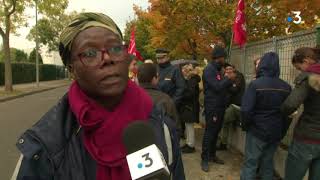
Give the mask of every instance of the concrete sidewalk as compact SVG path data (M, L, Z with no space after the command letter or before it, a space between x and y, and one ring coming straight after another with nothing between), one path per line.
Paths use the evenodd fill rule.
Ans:
M13 85L13 87L14 91L10 93L5 92L4 90L4 86L0 86L0 103L3 102L14 99L29 95L45 91L61 87L66 86L68 86L71 82L71 80L65 79L61 80L43 81L41 81L38 88L37 85L34 81L34 83L29 83Z
M201 126L196 126L196 152L191 154L183 154L182 156L186 178L186 180L236 180L240 179L240 171L243 159L243 156L238 152L233 150L223 151L217 151L217 156L218 156L225 161L225 165L220 165L213 163L209 162L209 172L207 173L202 171L200 166L201 158L201 147L204 130ZM181 145L185 144L183 139L183 141L181 141Z

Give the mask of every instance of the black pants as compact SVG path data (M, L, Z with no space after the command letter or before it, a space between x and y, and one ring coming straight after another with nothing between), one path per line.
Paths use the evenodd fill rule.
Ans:
M207 161L209 161L210 157L215 156L216 152L216 145L218 137L218 135L222 127L224 114L224 110L218 110L213 111L209 111L205 112L206 126L203 138L202 147L202 155L201 153L202 160Z

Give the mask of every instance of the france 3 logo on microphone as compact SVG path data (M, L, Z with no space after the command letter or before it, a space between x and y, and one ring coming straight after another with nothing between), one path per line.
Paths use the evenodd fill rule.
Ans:
M157 146L153 144L140 150L135 152L128 155L127 156L127 161L132 179L135 180L146 179L149 177L153 177L162 174L166 176L169 175L169 170L163 156L161 152L157 147Z

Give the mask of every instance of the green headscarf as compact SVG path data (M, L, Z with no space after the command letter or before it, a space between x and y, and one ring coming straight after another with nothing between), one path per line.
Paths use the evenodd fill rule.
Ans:
M67 59L66 54L67 50L69 53L71 50L71 46L76 36L82 31L90 27L102 27L108 29L118 35L121 41L123 38L121 31L114 21L108 16L104 14L100 13L95 13L89 12L87 13L81 13L61 32L60 39L60 43L59 48L60 54L63 60L64 64L66 64Z

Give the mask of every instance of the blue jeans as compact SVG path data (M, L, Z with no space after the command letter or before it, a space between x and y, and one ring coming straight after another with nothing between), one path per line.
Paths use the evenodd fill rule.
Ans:
M308 169L309 171L309 180L320 180L320 145L318 144L308 144L294 140L293 141L290 146L288 152L288 156L286 161L285 176L285 180L302 180Z
M246 137L245 155L245 159L241 172L240 180L255 180L257 175L257 171L258 165L260 165L260 169L261 179L264 180L272 180L273 178L273 171L274 167L273 162L273 157L277 149L279 143L267 143L261 140L254 136L251 132L247 132Z

